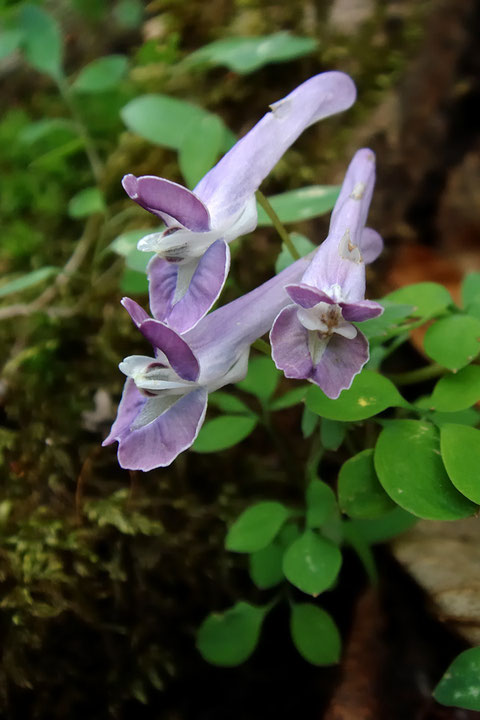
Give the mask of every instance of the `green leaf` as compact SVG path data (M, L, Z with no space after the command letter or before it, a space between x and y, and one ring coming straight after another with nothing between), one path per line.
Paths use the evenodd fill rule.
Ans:
M466 650L456 657L449 667L433 692L434 698L441 704L474 711L480 711L480 647L475 647Z
M447 424L442 427L440 444L442 456L448 475L454 486L471 501L480 504L480 430L463 425L453 424Z
M128 59L122 55L110 55L95 60L83 68L72 85L72 89L80 93L102 93L108 90L115 88L125 75L128 68Z
M452 412L467 409L480 400L480 367L473 365L464 368L457 373L445 375L437 383L433 391L431 398L431 408L439 411Z
M382 299L379 303L385 308L383 314L378 317L363 322L357 325L369 340L375 338L380 338L384 340L397 332L402 323L406 318L412 315L413 309L413 305L400 304Z
M191 103L164 95L156 94L151 94L138 97L129 102L121 111L122 120L130 130L153 143L176 150L181 150L183 144L205 118L215 117L200 107ZM224 127L225 150L229 149L231 142L231 134Z
M268 589L277 585L284 580L282 565L283 555L284 551L283 547L276 542L273 542L266 547L251 554L249 560L249 569L252 580L259 589Z
M346 529L351 526L354 527L354 532L361 535L365 542L369 544L376 544L385 542L401 534L418 522L418 518L399 507L395 507L394 509L377 518L368 520L362 519L357 519L344 523L346 536L351 540L351 531Z
M226 549L236 552L255 552L264 548L271 543L276 536L289 515L289 510L281 503L274 501L264 501L247 508L232 525L227 534L225 545Z
M409 512L424 519L437 520L454 520L472 515L477 508L454 488L446 472L440 456L438 431L435 426L425 421L409 420L392 421L385 426L377 441L374 459L376 472L382 485L390 497L399 505Z
M352 518L361 518L370 519L383 515L395 506L381 485L376 474L373 460L374 452L371 448L359 453L345 462L341 468L338 479L338 497L341 510Z
M148 263L155 253L149 253L140 251L136 249L138 241L146 235L150 233L156 232L157 229L143 228L145 229L131 230L121 234L109 245L108 249L125 258L126 266L132 270L145 274Z
M336 510L337 506L335 495L330 487L318 479L313 479L306 488L306 528L320 528L332 514Z
M285 31L281 31L271 35L255 37L238 37L226 38L215 41L203 47L186 58L185 62L189 65L224 65L235 72L243 74L251 72L269 63L284 62L309 54L316 48L317 42L312 38L297 37Z
M183 140L179 156L179 163L181 171L189 187L193 188L199 181L213 166L219 156L225 148L226 142L225 126L220 118L216 115L206 114L195 127L191 128Z
M47 118L31 123L24 128L19 135L19 141L27 145L31 145L35 143L58 133L62 133L66 136L76 136L78 131L74 123L68 119L62 118Z
M98 212L103 212L105 209L105 205L102 193L97 187L90 187L82 190L72 197L68 205L68 213L71 218L80 219Z
M328 212L333 208L339 193L339 186L316 186L309 186L279 194L267 198L282 223L290 223L308 220L322 215ZM262 208L257 203L258 217L258 226L262 227L272 225L271 220Z
M314 665L321 666L334 664L339 661L341 650L341 640L339 632L332 618L325 610L309 603L293 604L291 613L290 628L293 641L299 653L309 662Z
M403 407L408 405L401 396L393 383L382 375L369 370L364 370L354 378L351 388L347 390L343 390L338 399L333 400L329 398L316 386L310 388L307 394L306 401L307 408L321 416L332 420L349 421L359 421L375 415L389 407L396 406Z
M332 586L336 579L340 569L342 558L339 548L332 542L318 535L311 530L308 530L289 546L283 558L283 570L286 577L295 587L308 594L316 596Z
M324 448L335 451L341 446L345 438L346 432L346 426L344 423L333 420L322 418L320 425L320 436L321 442Z
M200 453L208 453L223 450L231 447L241 442L251 434L257 423L257 418L251 416L247 417L238 415L223 415L212 420L206 422L201 429L198 436L191 449Z
M438 320L428 328L424 340L424 348L427 354L438 363L452 370L457 370L471 362L480 352L480 320L470 316L457 314Z
M34 68L49 75L57 81L62 75L62 56L63 52L61 32L58 23L51 15L39 7L28 3L21 6L19 13L19 21L22 34L22 45L27 59Z
M479 301L480 299L480 272L473 272L466 275L463 280L461 291L463 307L467 309L471 305Z
M0 60L6 57L19 48L21 45L23 37L23 33L21 29L17 28L2 28L0 31Z
M263 620L269 608L253 606L245 602L239 602L223 614L213 613L206 618L200 627L197 634L197 648L204 659L208 662L215 665L230 667L243 663L254 651L258 641Z
M318 415L312 412L309 408L305 406L303 410L301 421L301 428L302 436L306 439L311 437L317 426L319 422Z
M444 286L431 282L423 282L406 286L390 293L385 296L384 300L405 304L413 306L413 310L412 315L425 320L436 316L444 312L453 302L450 294Z
M273 400L269 405L270 409L275 411L285 409L296 405L304 401L307 392L310 386L308 385L302 385L286 392L284 395Z
M317 246L308 238L298 233L292 232L289 237L301 258L304 257L316 249ZM282 243L282 249L275 262L275 271L277 275L279 273L295 262L296 258L292 256L289 249Z
M252 394L263 401L267 401L274 393L280 378L280 374L270 357L264 356L257 356L250 361L247 374L244 380L237 383L237 387L244 391Z
M128 295L144 295L148 294L148 280L144 272L138 272L129 268L125 268L120 283L120 289Z
M209 404L219 409L224 413L256 416L245 403L234 395L221 391L217 391L209 395Z
M473 408L467 408L467 409L455 412L432 412L429 419L436 424L440 428L447 424L454 423L462 425L467 425L473 427L480 424L480 413Z
M0 298L22 291L43 282L60 271L60 269L52 266L46 266L6 282L0 286Z

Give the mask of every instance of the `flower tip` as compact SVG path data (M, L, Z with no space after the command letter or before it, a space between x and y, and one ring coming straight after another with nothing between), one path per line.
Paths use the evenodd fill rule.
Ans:
M138 181L136 177L132 174L128 174L123 177L122 181L122 185L124 189L131 199L138 199Z

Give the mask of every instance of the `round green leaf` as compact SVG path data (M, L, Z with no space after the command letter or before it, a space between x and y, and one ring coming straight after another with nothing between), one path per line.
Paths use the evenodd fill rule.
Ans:
M190 133L194 131L202 122L205 118L212 117L212 114L189 102L159 94L151 94L138 97L129 102L121 111L122 120L130 130L153 143L176 150L180 150ZM224 126L224 150L228 149L231 143L231 135Z
M265 501L256 504L244 511L233 524L227 534L225 546L228 550L238 552L254 552L263 548L273 541L289 514L289 510L279 502L273 501Z
M380 303L384 308L384 312L379 316L361 323L360 327L362 331L368 339L377 338L384 340L397 332L405 319L413 314L413 306L401 304L382 299Z
M480 320L471 316L459 314L440 319L427 329L424 340L424 348L428 355L434 360L445 367L453 370L457 370L471 362L480 352Z
M337 505L335 495L330 487L318 479L314 479L309 484L306 491L306 526L309 528L320 528L336 509Z
M292 407L304 401L307 392L309 388L309 385L302 385L300 386L288 391L283 395L273 400L270 404L270 409L276 411Z
M310 603L292 605L290 628L293 641L298 651L308 662L319 666L335 664L340 660L341 640L339 632L333 620L326 611Z
M361 536L365 543L372 544L382 543L391 539L401 534L418 522L418 518L397 506L392 510L377 518L373 519L358 519L346 522L345 534L349 540L352 536L350 530L353 526L354 535Z
M320 437L322 445L325 449L337 451L345 439L347 426L343 423L338 421L322 418L320 425Z
M387 294L384 299L390 301L413 306L412 315L424 319L434 317L444 312L449 305L453 304L451 296L447 289L442 285L431 282L423 282L406 286Z
M126 57L122 55L110 55L95 60L86 66L81 70L72 86L76 92L95 93L100 93L115 88L127 72L128 65L128 61Z
M446 412L454 412L467 409L480 400L480 366L472 365L461 369L458 373L445 375L437 383L433 391L431 398L431 409Z
M244 391L250 393L264 401L268 400L274 393L280 378L280 373L275 366L271 358L264 356L257 356L252 359L249 364L247 376L241 382L237 383L237 387Z
M103 196L100 190L96 187L90 187L82 190L72 197L68 205L68 213L71 218L78 219L86 217L95 213L104 211L105 207Z
M441 429L441 439L440 444L442 456L449 478L457 489L471 501L480 504L480 430L463 425L455 424L446 424Z
M477 507L455 489L447 475L440 456L438 431L435 426L427 422L412 420L402 420L389 423L383 430L377 442L374 459L376 472L381 483L389 496L399 505L409 512L421 518L435 520L453 520L472 515Z
M255 415L245 403L237 397L235 395L221 391L217 391L209 395L209 404L219 409L224 413L254 416Z
M332 210L339 193L339 186L316 186L309 186L268 197L269 202L275 211L282 223L292 223L311 219L322 215ZM273 223L261 206L257 205L258 215L258 227L269 226Z
M313 51L318 43L311 38L296 37L285 31L281 31L267 36L251 37L236 37L220 39L205 46L190 55L186 60L189 65L198 64L223 65L237 73L249 73L267 64L277 62L284 62L302 56Z
M307 531L291 544L284 555L283 564L283 570L286 577L295 587L308 594L316 596L330 587L334 582L339 572L342 560L341 552L334 543L318 535L311 530Z
M441 704L480 712L480 646L463 651L452 663L435 689L433 694L436 700Z
M192 450L201 453L215 452L229 448L243 441L253 430L257 423L257 418L252 416L228 415L223 415L205 423L201 429L197 438L192 446Z
M244 662L252 653L257 645L262 623L267 609L251 605L245 602L240 602L222 614L215 613L208 616L199 628L197 635L197 647L202 656L206 661L216 665L228 667L234 666Z
M338 496L341 510L353 518L363 518L368 519L380 516L393 509L395 505L381 486L375 471L373 459L374 452L371 448L359 453L344 463L340 470L338 481Z
M403 406L407 405L392 382L378 373L368 370L364 370L355 377L350 389L342 391L338 399L333 400L329 398L316 386L310 388L306 397L306 404L309 409L319 415L332 420L349 421L358 421L375 415L392 406Z
M267 589L275 586L284 580L282 565L283 555L284 549L276 542L270 544L266 547L251 554L249 560L249 564L250 576L257 587L261 589Z

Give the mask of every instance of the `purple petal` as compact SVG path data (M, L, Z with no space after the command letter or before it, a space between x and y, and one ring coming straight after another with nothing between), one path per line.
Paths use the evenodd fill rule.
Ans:
M383 306L373 301L364 300L354 303L340 303L340 307L342 308L342 314L344 319L351 322L361 322L381 315L384 311Z
M309 309L321 302L325 302L329 304L335 304L335 301L323 291L307 285L301 284L294 285L290 285L285 288L293 302L305 309Z
M174 304L167 318L168 324L178 332L183 333L193 328L212 306L219 296L225 282L230 264L230 252L227 244L222 240L218 240L209 247L200 260L185 294L178 302Z
M197 380L199 373L199 365L197 359L187 343L182 339L178 333L159 321L154 319L147 319L138 327L146 339L150 341L154 347L159 349L164 353L173 369L182 379L193 382Z
M118 407L116 420L114 421L109 434L102 444L104 446L111 444L116 441L121 439L125 434L128 434L130 428L135 418L140 412L147 401L147 398L139 392L132 378L128 378L125 383L121 399Z
M154 318L158 320L165 321L172 308L177 280L178 267L175 263L170 263L158 256L154 256L149 263L147 270L149 283L149 299L150 309Z
M270 334L270 340L272 348L272 357L277 368L283 371L286 377L300 379L310 377L313 370L312 361L308 345L308 332L297 318L297 305L292 305L283 309L274 321Z
M207 405L207 393L205 389L201 388L183 396L165 412L149 424L125 434L119 438L118 460L121 467L145 472L155 468L168 466L180 453L190 447L197 436L204 419Z
M361 232L360 249L365 263L368 264L374 262L383 250L384 244L383 239L378 232L371 228L366 228Z
M340 395L341 391L350 387L354 378L361 370L369 358L368 342L362 333L358 332L355 338L348 339L336 334L332 336L320 360L316 365L312 374L309 379L318 385L328 397L335 399Z
M138 178L131 174L127 174L122 180L122 184L129 197L150 212L158 216L169 226L176 222L193 231L206 231L210 229L210 219L208 210L200 199L192 192L180 185L171 181L154 176L142 176Z
M334 286L341 288L344 301L355 302L364 298L365 290L365 268L360 246L364 226L373 190L375 175L375 157L372 151L364 149L356 153L348 168L340 195L333 211L328 237L319 248L302 279L302 283L314 286L327 292Z
M150 318L149 317L148 313L135 301L128 297L124 297L121 301L122 306L126 309L133 321L136 326L140 327L141 323Z
M272 105L272 112L267 113L248 134L243 137L198 184L195 189L195 194L208 206L213 226L217 226L238 213L286 151L307 127L321 119L347 109L353 104L356 96L355 84L348 76L340 72L327 72L311 78L298 87L286 97Z

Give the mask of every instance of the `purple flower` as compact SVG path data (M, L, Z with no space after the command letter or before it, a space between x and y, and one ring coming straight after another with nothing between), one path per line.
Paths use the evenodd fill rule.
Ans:
M208 393L241 379L246 375L250 345L270 329L273 319L289 301L285 288L286 284L300 279L308 264L308 259L302 259L251 292L207 315L194 328L182 335L158 320L152 318L133 300L124 297L122 303L141 332L154 348L154 357L142 356L129 356L118 366L127 378L116 419L103 445L119 441L118 458L121 467L145 471L168 465L183 451L191 446L197 436L205 416Z
M355 375L359 373L370 355L366 337L351 323L363 321L381 314L384 310L380 304L365 299L365 262L370 262L378 256L383 244L380 236L374 230L364 228L375 181L375 157L372 151L364 149L356 153L348 169L340 194L333 211L328 236L316 253L299 284L287 285L286 290L293 303L282 310L274 321L270 336L273 360L288 378L307 379L315 383L331 398L337 398L342 390L350 387Z
M164 232L148 235L139 242L138 249L158 253L149 266L149 278L155 289L152 311L155 317L181 333L191 329L208 311L219 296L229 269L230 257L228 243L255 228L257 223L255 191L284 153L306 128L321 119L347 109L355 101L356 91L353 81L342 72L327 72L309 79L284 98L271 106L271 110L240 140L198 184L192 192L173 182L153 176L136 177L130 174L124 177L123 186L130 198L163 220L168 227Z

